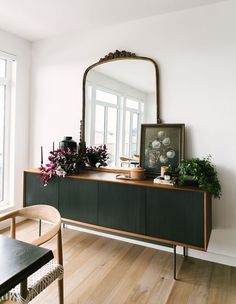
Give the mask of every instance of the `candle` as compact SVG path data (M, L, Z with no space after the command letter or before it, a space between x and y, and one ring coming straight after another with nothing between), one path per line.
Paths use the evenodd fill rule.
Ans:
M43 146L41 146L41 165L43 165Z
M52 149L54 153L54 141L53 143L53 149Z
M168 173L169 167L167 166L161 166L161 176L164 177L164 175L167 171Z

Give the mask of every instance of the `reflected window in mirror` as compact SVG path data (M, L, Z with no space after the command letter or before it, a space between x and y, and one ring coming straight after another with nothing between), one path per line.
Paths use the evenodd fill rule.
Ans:
M88 68L85 73L84 80L84 114L83 118L84 124L84 139L87 146L90 146L106 144L108 150L109 156L108 166L115 168L125 166L130 166L130 164L138 164L139 160L141 123L157 123L159 112L158 106L157 77L157 68L154 62L149 58L135 56L134 58L124 58L99 62Z
M109 166L116 167L121 165L120 157L122 156L132 159L139 154L140 146L139 140L140 136L141 123L148 121L152 121L152 117L149 117L149 114L153 115L153 111L148 113L148 94L138 89L136 89L124 83L119 82L119 89L117 86L117 80L116 80L97 72L92 71L88 74L87 81L87 87L86 92L88 92L86 107L90 107L90 111L86 111L87 114L86 121L91 123L85 125L87 133L86 137L87 145L97 145L106 144L109 155ZM108 82L113 84L116 89L111 89L111 86L105 86ZM103 85L101 85L101 79L105 79ZM90 125L90 130L86 127Z

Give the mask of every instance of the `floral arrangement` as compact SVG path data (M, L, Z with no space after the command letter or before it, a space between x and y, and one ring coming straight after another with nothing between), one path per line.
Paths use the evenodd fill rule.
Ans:
M106 147L106 145L102 145L104 146L90 147L86 148L86 163L92 167L108 166L107 165L108 155Z
M51 178L54 176L64 177L69 174L78 174L81 169L87 167L95 167L106 166L107 164L108 155L106 145L102 145L97 147L92 147L86 148L84 152L77 152L68 148L66 149L58 149L50 152L48 159L49 161L45 166L41 165L40 169L40 173L42 181L44 186L46 186Z

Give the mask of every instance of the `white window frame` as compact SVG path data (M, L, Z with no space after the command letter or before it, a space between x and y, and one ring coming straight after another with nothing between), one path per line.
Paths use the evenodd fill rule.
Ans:
M91 133L90 131L90 144L91 142L93 146L94 145L95 139L95 129L96 105L100 105L104 107L104 126L103 143L101 144L106 144L107 140L107 133L108 131L107 126L107 122L108 108L113 108L117 109L116 132L116 143L119 143L119 139L120 137L119 133L120 125L120 107L121 99L120 94L110 89L108 89L102 86L91 83L90 82L90 86L92 87L92 94L91 98L93 102L91 104L91 123L90 127L92 131ZM104 102L96 99L96 90L100 90L114 95L117 96L117 104L110 103L108 102ZM116 167L118 162L119 148L119 144L116 144L115 161L115 162Z
M106 144L107 125L106 121L107 117L107 113L108 107L115 108L117 109L116 144L117 142L116 149L115 166L119 165L120 161L119 156L123 155L131 158L132 132L133 115L135 112L138 116L138 125L137 138L141 137L140 136L141 128L141 124L143 120L144 113L142 111L142 103L144 103L144 100L113 90L104 86L98 85L92 81L89 81L86 85L91 87L91 99L90 101L87 95L87 100L89 100L89 107L90 111L89 117L86 117L87 121L90 121L90 129L88 133L89 137L89 144L94 146L95 138L95 113L96 105L100 105L104 106L105 110L104 117L104 139L103 144ZM117 105L112 103L104 102L96 100L96 90L100 90L117 96ZM124 151L125 143L125 131L126 111L129 111L131 116L130 122L129 141L129 155L125 155ZM131 108L126 105L126 99L130 99L138 102L138 109ZM138 141L136 153L139 154L140 144ZM88 92L88 90L85 91Z
M138 123L137 138L140 138L141 128L141 124L143 120L143 116L144 114L142 111L142 106L141 106L144 101L140 99L135 98L131 96L125 95L124 98L123 120L124 122L123 134L122 139L123 137L122 148L122 155L123 155L130 158L134 157L131 155L132 137L133 114L137 114L138 118ZM126 115L126 111L129 111L130 113L130 117L129 136L129 144L128 155L125 155L125 131ZM126 104L127 99L133 100L137 102L138 102L138 109L131 108L127 106L127 102ZM140 146L140 142L137 143L136 153L139 154Z
M5 85L5 96L4 123L3 162L3 199L0 203L0 209L4 209L12 204L12 199L11 190L14 189L13 180L11 177L13 174L13 167L14 169L13 158L14 149L13 142L13 134L15 119L14 115L15 99L15 87L16 65L16 56L0 51L0 58L6 60L6 77L0 77L0 85Z

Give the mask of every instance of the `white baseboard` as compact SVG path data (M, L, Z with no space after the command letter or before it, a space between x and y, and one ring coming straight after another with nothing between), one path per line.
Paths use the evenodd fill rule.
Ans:
M10 218L9 220L5 220L5 221L0 223L0 231L10 227L11 222ZM19 223L25 220L24 218L16 218L16 223Z
M233 256L222 254L215 252L209 250L206 252L190 249L188 249L188 256L208 261L236 267L236 256ZM102 232L97 231L90 229L70 225L66 224L66 227L76 230L84 232L114 239L135 244L165 251L169 252L173 252L173 249L169 247L154 244L128 238ZM177 246L177 253L179 254L183 254L183 250L182 247ZM208 247L212 247L214 246L210 246Z
M188 255L192 257L208 261L226 265L236 267L236 257L230 256L225 255L212 252L209 251L205 252L198 251L194 250L188 250L189 254Z

